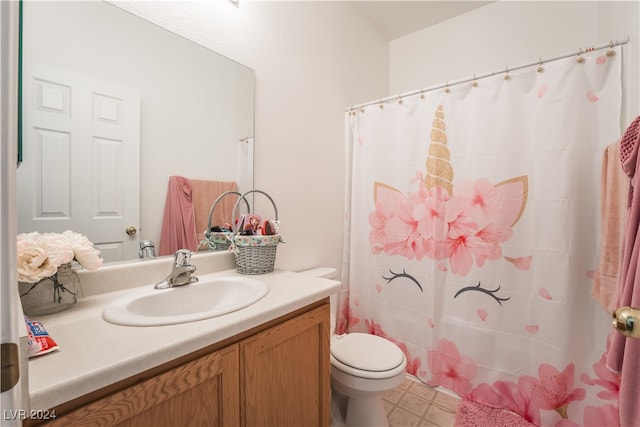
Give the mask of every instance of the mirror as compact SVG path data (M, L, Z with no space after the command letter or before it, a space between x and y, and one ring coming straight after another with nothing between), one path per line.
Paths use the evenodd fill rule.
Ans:
M102 250L106 262L138 257L139 241L152 240L159 247L169 177L177 175L193 180L236 181L240 193L253 188L253 144L255 71L106 2L49 2L24 2L23 23L23 160L18 170L18 232L45 231L59 232L70 229L84 234ZM77 117L80 102L73 97L80 91L70 84L59 84L48 78L34 78L34 69L92 82L99 87L123 89L134 100L131 108L120 102L122 97L98 90L87 105L99 127L118 121L123 111L137 112L139 123L132 131L139 138L139 152L125 155L116 144L123 136L91 137L93 146L83 158L72 159L76 134L49 124L49 119L37 119L43 111L53 117L69 108L69 117ZM123 223L125 193L139 187L139 194L131 204L139 206L139 222ZM99 235L105 227L94 223L109 217L116 222L119 236L114 237ZM100 195L75 196L71 190L83 183L100 189ZM85 209L95 225L75 225L73 215ZM136 234L126 235L125 230L132 226ZM133 169L139 166L139 182ZM210 206L218 195L212 194ZM114 168L103 171L105 164ZM96 105L101 116L96 119Z

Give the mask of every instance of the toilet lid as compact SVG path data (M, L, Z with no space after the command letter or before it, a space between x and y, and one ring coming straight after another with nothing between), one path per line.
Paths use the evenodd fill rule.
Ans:
M361 333L350 333L345 335L337 337L331 342L331 353L334 358L345 365L357 369L367 371L379 372L392 370L404 362L404 356L400 349L394 344L386 339L373 335Z

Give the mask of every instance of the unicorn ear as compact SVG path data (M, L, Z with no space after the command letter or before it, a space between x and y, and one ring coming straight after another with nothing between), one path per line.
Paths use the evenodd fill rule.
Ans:
M497 199L500 200L504 208L503 212L505 216L505 220L512 226L519 220L523 213L527 203L528 193L528 177L525 175L496 184L495 186L498 193Z
M384 198L385 193L402 193L401 191L395 188L383 183L377 181L375 182L374 183L374 204L380 198Z

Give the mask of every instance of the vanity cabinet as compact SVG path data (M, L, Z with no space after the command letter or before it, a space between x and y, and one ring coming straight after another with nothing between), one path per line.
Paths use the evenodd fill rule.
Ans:
M52 426L225 426L263 426L284 427L329 426L330 420L329 303L326 299L214 345L91 394L55 408L59 418L45 425Z
M327 303L325 307L311 311L253 336L240 342L241 368L241 425L246 426L284 427L329 426L330 398L329 323L329 308Z

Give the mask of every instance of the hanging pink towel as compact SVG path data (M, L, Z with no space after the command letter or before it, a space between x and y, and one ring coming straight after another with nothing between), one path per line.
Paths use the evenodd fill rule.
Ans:
M174 254L177 249L188 249L192 251L196 251L198 245L196 235L196 231L192 198L192 191L189 179L179 176L171 176L169 180L159 247L159 255L169 255Z
M195 223L198 242L204 238L204 232L207 227L209 214L211 207L218 196L227 191L238 191L237 183L233 181L219 181L199 180L191 179L192 193L192 198L194 207ZM216 207L212 217L212 225L222 226L226 223L231 223L232 209L239 196L231 194L221 199Z
M600 209L601 219L601 244L599 262L592 288L592 296L600 303L607 313L611 314L616 308L616 294L621 254L625 233L629 184L629 179L622 169L620 162L620 140L606 147L603 155L601 173Z
M640 260L640 173L636 173L640 166L638 162L638 152L640 144L640 116L631 123L625 132L620 142L620 158L624 172L631 179L627 205L627 223L621 262L616 302L616 308L623 306L630 306L634 308L640 308L640 270L637 265ZM619 393L619 406L621 426L640 426L640 339L628 338L617 331L613 328L608 339L607 366L613 371L621 375L621 381Z

